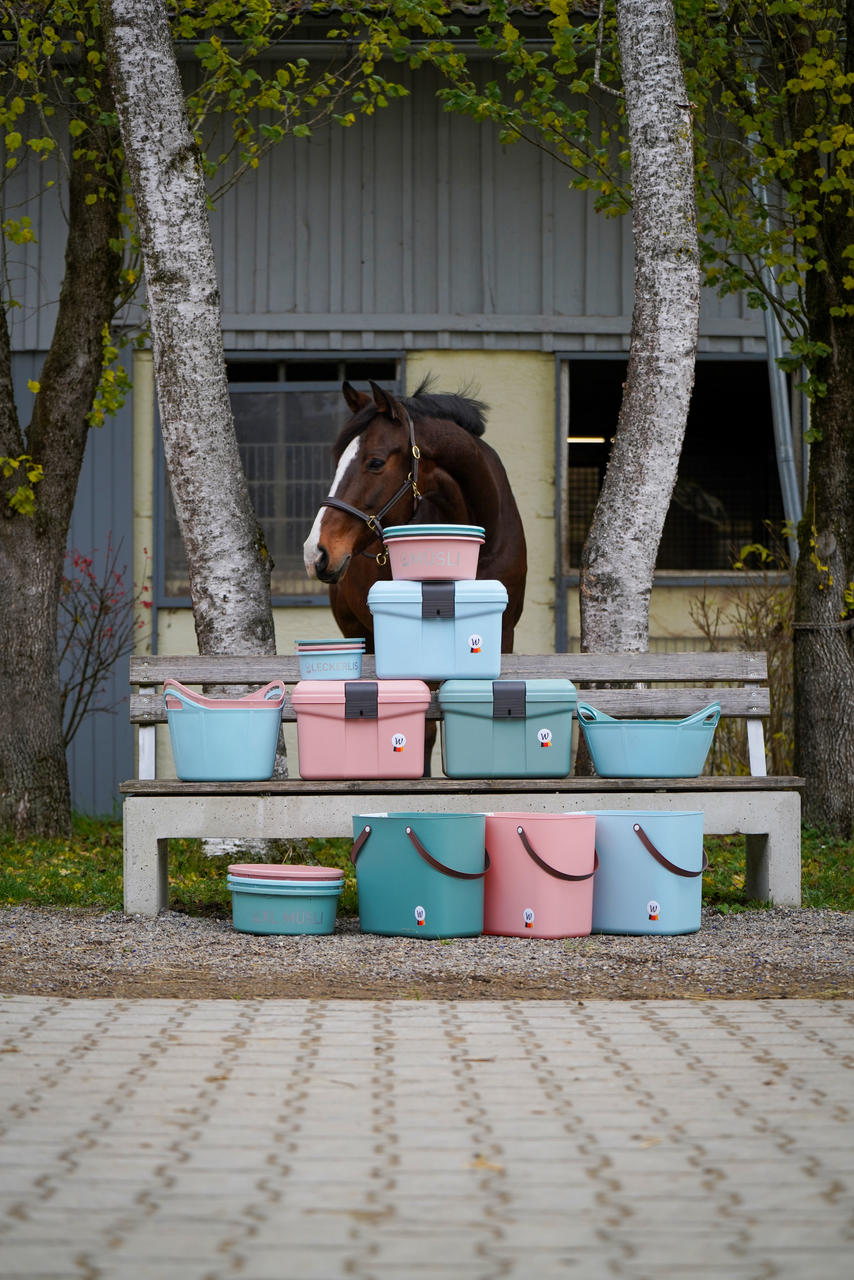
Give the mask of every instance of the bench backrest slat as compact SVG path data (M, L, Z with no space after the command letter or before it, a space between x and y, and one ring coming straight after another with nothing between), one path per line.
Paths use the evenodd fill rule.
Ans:
M528 678L567 677L579 686L588 687L597 682L714 682L759 683L767 680L766 654L735 651L634 654L602 654L502 655L501 678ZM293 684L299 679L299 661L295 656L180 656L156 655L130 658L130 684L135 685L155 685L170 677L187 684L264 684L277 678ZM372 677L375 669L373 655L364 655L363 676Z
M770 696L767 688L693 687L684 686L677 688L645 689L613 689L579 690L579 697L607 714L624 717L681 718L692 714L712 702L719 701L723 716L752 718L769 716L770 710ZM130 700L130 720L136 724L157 724L166 722L162 693L152 694L132 694ZM427 712L429 718L441 718L435 693ZM292 722L296 718L289 698L283 710L283 720Z

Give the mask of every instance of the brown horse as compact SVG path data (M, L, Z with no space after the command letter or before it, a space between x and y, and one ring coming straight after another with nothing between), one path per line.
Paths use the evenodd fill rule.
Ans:
M397 398L371 381L372 396L343 383L343 394L353 415L342 429L333 448L336 469L328 497L318 512L303 551L307 573L330 585L330 603L336 621L344 636L365 636L368 652L373 652L373 621L367 603L368 590L375 581L392 577L382 555L382 529L393 524L464 523L484 526L485 536L478 563L477 578L501 581L509 594L502 622L502 652L512 652L514 630L522 611L527 567L524 530L505 470L496 452L482 440L485 405L462 395L429 394L426 381L411 397Z

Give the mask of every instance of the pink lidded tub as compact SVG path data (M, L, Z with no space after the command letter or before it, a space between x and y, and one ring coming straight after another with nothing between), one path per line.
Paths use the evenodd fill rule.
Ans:
M305 779L326 779L415 778L423 775L425 715L430 701L430 690L421 680L393 679L377 681L361 680L302 680L292 689L291 700L297 719L297 739L300 776Z
M393 580L443 580L447 581L470 580L476 579L480 548L484 541L485 530L482 526L443 524L389 526L384 532L383 539L388 554Z

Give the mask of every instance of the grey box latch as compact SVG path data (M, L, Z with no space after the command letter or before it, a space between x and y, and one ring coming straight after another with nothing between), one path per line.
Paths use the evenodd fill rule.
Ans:
M492 685L493 693L493 718L524 718L526 714L526 681L505 681L495 680Z
M378 683L374 681L345 681L345 719L367 718L372 719L378 719Z
M437 618L443 618L453 619L455 615L455 581L431 581L422 583L422 619Z

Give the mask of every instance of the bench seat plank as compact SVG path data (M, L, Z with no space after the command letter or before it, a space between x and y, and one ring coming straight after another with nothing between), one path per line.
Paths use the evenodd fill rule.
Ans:
M804 780L797 777L701 776L688 778L612 778L571 776L563 779L515 778L480 779L452 779L443 777L396 780L330 780L310 781L297 778L265 781L188 782L172 779L129 780L120 785L121 794L139 796L251 795L358 795L368 792L397 796L404 803L408 797L431 794L458 795L473 793L488 795L495 792L532 793L583 793L593 791L631 792L698 791L716 792L731 791L803 790Z

